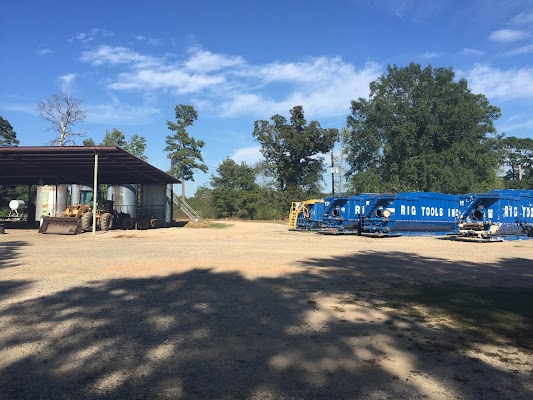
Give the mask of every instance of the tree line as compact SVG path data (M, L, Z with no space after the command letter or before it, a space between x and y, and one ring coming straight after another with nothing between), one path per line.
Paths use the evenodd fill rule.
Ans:
M501 115L500 109L490 103L485 95L472 93L465 79L456 79L453 69L411 64L405 67L389 66L386 72L371 83L369 97L352 100L345 124L341 129L323 128L317 120L307 121L302 106L296 105L289 112L289 120L278 114L266 120L255 120L251 134L259 144L264 160L256 165L239 164L228 158L217 167L208 184L200 187L188 200L204 217L234 217L252 219L272 219L285 217L291 201L323 196L323 175L326 169L324 156L340 145L343 157L348 166L344 174L348 193L404 191L436 191L446 193L482 192L497 188L533 188L533 139L506 136L497 132L494 123ZM166 150L170 163L169 174L185 182L193 180L196 171L208 172L201 153L205 143L192 137L188 131L199 116L191 105L176 105L174 121L167 121L167 128L172 132L166 138ZM74 137L84 134L73 129L75 124L84 120L85 114L79 101L65 93L39 103L38 109L42 117L51 123L50 131L56 132L52 144L67 145L75 143ZM145 161L146 138L136 134L128 140L120 130L112 128L99 145L120 147ZM0 121L0 146L15 146L19 143L11 126L3 117ZM94 139L85 139L83 145L95 146ZM184 185L181 194L185 197Z

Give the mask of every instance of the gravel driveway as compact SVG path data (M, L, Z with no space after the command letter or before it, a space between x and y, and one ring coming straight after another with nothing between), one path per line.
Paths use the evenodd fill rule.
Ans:
M0 236L0 399L487 399L533 399L533 344L531 304L525 304L522 341L462 328L434 309L399 302L395 295L401 289L462 287L474 294L497 290L530 299L533 292L533 241L482 244L456 242L434 238L404 238L375 239L350 236L322 236L314 233L290 232L280 223L231 222L223 229L170 228L145 231L115 231L73 236L39 235L35 231L11 230Z

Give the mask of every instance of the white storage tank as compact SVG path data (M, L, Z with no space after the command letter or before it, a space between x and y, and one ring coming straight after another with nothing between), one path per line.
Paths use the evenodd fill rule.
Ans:
M136 184L123 184L121 185L113 185L108 187L107 194L107 199L114 201L114 209L118 212L129 214L131 218L136 218L137 200L137 188Z
M64 185L53 186L49 185L42 186L37 186L35 221L40 221L42 216L61 216L65 211L67 206L68 192L68 186Z

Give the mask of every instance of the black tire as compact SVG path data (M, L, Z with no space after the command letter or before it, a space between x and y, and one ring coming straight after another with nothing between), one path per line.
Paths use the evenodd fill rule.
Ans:
M134 223L133 219L129 218L125 218L122 222L122 229L126 230L130 230L133 229L135 224Z
M92 213L90 212L85 212L81 217L81 228L83 232L87 232L91 230L92 230Z
M146 219L139 219L137 222L137 229L140 230L147 230L149 227L149 221Z
M113 217L111 213L104 213L104 214L100 216L100 226L102 231L107 231L110 229Z

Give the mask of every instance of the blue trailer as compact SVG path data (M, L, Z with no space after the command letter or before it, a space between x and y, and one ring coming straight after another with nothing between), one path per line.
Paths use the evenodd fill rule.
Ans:
M470 195L470 201L461 209L459 219L459 229L457 239L479 241L483 242L528 239L528 234L533 228L533 190L494 190L488 193Z
M359 234L361 230L361 216L365 214L366 209L369 205L372 198L377 195L369 194L362 194L358 196L342 197L332 197L324 199L325 208L322 223L323 229L317 232L323 234Z
M432 192L404 192L378 195L371 201L361 222L362 235L381 237L388 237L404 235L418 236L427 235L425 236L444 235L456 233L459 213L461 207L466 200L466 196L461 196Z
M303 231L320 229L322 226L322 219L324 212L324 199L313 199L305 201L292 203L289 219L289 230Z

